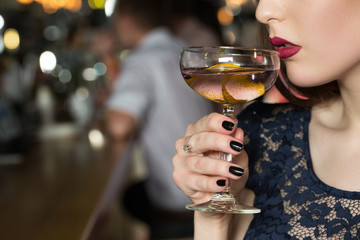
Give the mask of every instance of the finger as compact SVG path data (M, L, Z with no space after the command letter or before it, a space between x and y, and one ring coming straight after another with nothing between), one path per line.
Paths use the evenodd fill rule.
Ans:
M188 125L188 127L186 133L187 136L194 134L198 132L209 131L213 131L226 134L231 134L235 128L235 121L232 119L224 115L217 113L212 113L200 119L196 122Z
M244 150L240 153L242 154L237 155L233 155L232 163L235 164L236 164L244 168L244 169L248 169L249 163L248 155L247 154L245 150Z
M175 147L178 153L182 154L183 153L190 153L184 151L184 145L186 144L190 145L193 153L202 153L210 151L219 151L236 155L240 154L243 148L242 140L243 139L238 139L230 135L225 135L220 133L212 132L199 132L189 137L184 137L180 139L176 142ZM238 133L238 137L241 138L241 133Z
M244 140L244 133L242 129L240 128L236 128L234 131L234 135L233 133L234 138L235 138L241 141L242 143Z
M200 174L210 176L220 176L225 178L234 179L239 179L244 173L244 168L241 164L237 164L218 159L213 158L204 156L195 156L195 155L188 158L182 160L179 164L183 165L184 169L186 168L187 171L192 172L196 174Z
M182 174L180 175L174 172L173 177L175 184L188 196L192 198L197 198L204 197L199 193L212 193L212 194L217 192L224 191L229 184L229 180L223 177L215 176L210 176L198 174L190 173Z
M244 168L244 171L242 177L239 179L241 180L234 179L230 181L231 189L234 196L237 196L245 186L249 175L248 162L248 157L246 151L243 151L239 156L235 156L235 157L233 160L234 163L236 163Z

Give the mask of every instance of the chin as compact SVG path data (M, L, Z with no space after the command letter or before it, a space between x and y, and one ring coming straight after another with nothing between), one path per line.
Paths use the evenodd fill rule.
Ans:
M310 87L314 87L322 85L330 82L332 82L328 80L323 78L323 74L311 74L311 71L302 70L294 71L294 69L287 69L287 75L291 83L299 87L303 87L305 88Z

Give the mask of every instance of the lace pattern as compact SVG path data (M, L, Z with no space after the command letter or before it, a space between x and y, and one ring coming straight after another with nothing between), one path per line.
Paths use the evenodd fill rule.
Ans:
M319 239L360 239L360 192L348 192L333 188L323 183L313 172L308 143L308 126L310 119L310 112L293 106L289 104L277 104L273 105L261 103L253 103L239 117L239 126L244 129L245 135L244 144L249 157L250 175L247 187L254 190L256 196L255 201L255 206L262 209L261 213L255 216L244 239L298 239L302 240Z

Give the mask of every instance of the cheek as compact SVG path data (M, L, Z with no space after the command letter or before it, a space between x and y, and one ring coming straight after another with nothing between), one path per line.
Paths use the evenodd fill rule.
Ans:
M351 23L339 26L332 21L328 21L319 27L303 30L302 44L303 50L293 59L286 62L288 77L296 86L307 87L318 86L339 79L344 78L349 71L354 67L359 64L360 56L360 44L356 44L360 41L360 20L358 26L351 26ZM351 37L349 37L349 33L351 33Z
M338 51L333 51L329 50L321 54L316 55L312 53L300 56L295 60L286 62L287 75L290 81L294 84L301 87L312 87L325 84L335 80L341 80L346 78L351 75L360 68L360 47L356 48L341 49Z

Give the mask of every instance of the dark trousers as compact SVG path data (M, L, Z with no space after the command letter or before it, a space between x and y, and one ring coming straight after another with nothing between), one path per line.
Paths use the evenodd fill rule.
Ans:
M149 226L151 233L151 239L170 239L193 237L194 230L193 223L193 211L176 212L172 212L163 210L155 207L150 201L146 192L145 187L145 182L142 181L130 186L125 192L123 196L122 203L126 210L134 217L144 222Z

